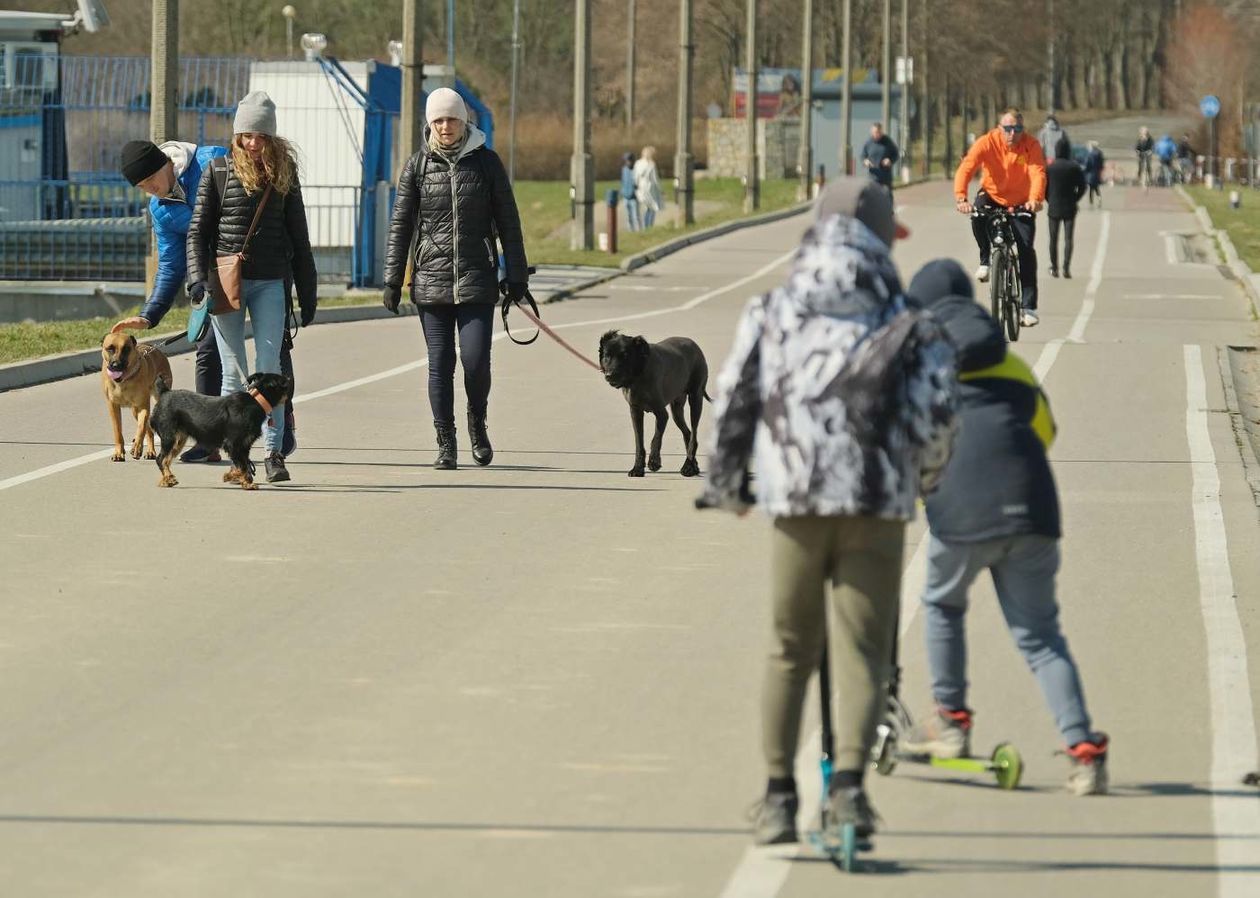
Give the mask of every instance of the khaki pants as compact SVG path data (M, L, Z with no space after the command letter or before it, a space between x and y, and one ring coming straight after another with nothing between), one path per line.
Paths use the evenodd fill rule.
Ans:
M772 546L773 639L763 685L763 745L770 778L791 777L800 734L802 708L809 679L819 668L828 605L831 621L829 637L836 770L862 770L884 709L892 648L897 626L905 522L862 517L785 517L775 519Z

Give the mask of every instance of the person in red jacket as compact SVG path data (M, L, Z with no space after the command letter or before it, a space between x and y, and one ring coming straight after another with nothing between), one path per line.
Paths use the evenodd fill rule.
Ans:
M1002 115L999 126L977 140L964 158L955 175L954 188L958 212L965 214L1001 207L1026 210L1034 214L1042 208L1046 194L1046 163L1039 141L1025 132L1021 111L1010 107ZM1022 323L1026 327L1038 324L1037 261L1035 247L1035 218L1028 216L1013 219L1015 237L1019 246L1023 312ZM976 217L971 225L980 253L980 264L975 276L983 283L989 275L989 240L985 219ZM977 169L983 167L981 189L972 203L968 199L969 185Z

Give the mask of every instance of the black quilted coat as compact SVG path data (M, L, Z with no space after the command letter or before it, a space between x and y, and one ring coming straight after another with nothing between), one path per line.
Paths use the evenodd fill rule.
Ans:
M389 234L384 279L386 285L401 288L414 235L419 231L414 248L411 300L417 304L492 303L498 299L497 253L493 244L496 232L504 254L508 282L527 282L527 265L519 216L513 192L500 157L484 145L484 134L470 125L468 142L453 163L426 148L409 158L400 176Z
M248 247L242 277L253 280L287 279L291 271L300 307L305 311L315 309L317 274L309 239L307 222L300 185L295 182L288 195L272 192ZM212 252L222 256L240 251L263 192L247 194L229 164L225 193L221 199L213 174L213 166L207 165L203 172L189 228L187 244L188 285L207 280Z

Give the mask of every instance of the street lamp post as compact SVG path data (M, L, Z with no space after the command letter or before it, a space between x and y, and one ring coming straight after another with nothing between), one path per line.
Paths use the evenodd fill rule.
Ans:
M841 97L841 119L840 164L839 174L848 176L851 153L852 133L852 9L851 0L843 0L843 26L842 51L843 87Z
M813 166L812 145L812 122L813 100L812 86L813 58L813 0L804 0L802 50L802 95L800 119L800 142L798 160L798 200L804 201L810 199L812 194L812 170Z
M515 182L515 163L518 81L518 73L520 49L519 27L520 13L520 0L514 0L513 9L511 84L510 89L510 119L509 170L509 181Z
M692 0L680 0L678 121L677 126L677 150L675 160L675 180L678 206L683 226L694 224L694 190L693 161L691 149L693 60L692 31Z
M757 145L757 111L758 89L757 26L758 0L746 0L746 60L747 88L745 93L746 137L745 199L744 210L750 212L760 208Z
M286 4L282 9L281 12L286 21L286 58L293 59L293 46L294 22L296 15L296 10L294 6Z
M594 187L590 113L591 109L591 0L576 0L575 7L574 102L574 149L571 161L571 185L574 216L570 247L575 250L592 250L594 246Z

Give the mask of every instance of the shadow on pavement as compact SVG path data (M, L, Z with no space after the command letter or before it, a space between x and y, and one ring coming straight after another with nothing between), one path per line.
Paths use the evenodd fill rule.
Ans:
M469 822L417 821L295 820L271 819L182 817L148 817L0 814L0 824L53 824L99 826L153 826L306 829L329 829L466 833L521 833L603 835L655 835L748 838L748 828L574 824L532 824Z

